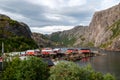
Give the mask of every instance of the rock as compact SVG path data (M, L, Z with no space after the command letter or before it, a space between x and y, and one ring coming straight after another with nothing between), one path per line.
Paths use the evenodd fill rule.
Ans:
M56 46L56 43L55 43L48 39L49 38L44 35L40 33L32 33L32 37L34 40L38 45L38 46L42 48L43 47L49 47Z
M89 41L93 41L94 42L96 47L99 46L104 42L105 42L110 39L110 37L112 34L112 32L108 30L109 31L106 31L108 28L109 27L117 21L120 20L120 4L118 5L117 5L113 7L106 10L100 11L95 13L91 22L89 26L89 32L90 32L88 36L90 36L89 39Z
M52 41L59 42L59 44L61 44L63 46L69 46L67 47L74 46L80 46L80 44L82 44L84 42L85 38L84 36L86 28L88 27L86 26L77 26L72 29L70 30L64 30L66 31L51 33L53 34L49 35L49 37Z
M32 33L31 32L28 26L24 23L13 20L9 17L5 15L1 14L0 15L0 44L3 43L5 44L4 52L9 52L24 51L30 49L34 49L38 48L37 44L35 43L31 36ZM1 45L0 45L1 48L3 46ZM0 51L1 53L1 49Z
M1 14L0 15L0 36L1 38L5 38L15 36L23 36L29 38L31 38L31 32L27 24L13 20L9 17L5 15Z

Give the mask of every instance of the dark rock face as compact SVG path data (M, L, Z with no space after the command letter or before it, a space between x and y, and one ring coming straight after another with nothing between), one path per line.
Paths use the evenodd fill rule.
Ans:
M32 34L28 26L24 23L19 22L18 24L13 26L7 27L6 26L6 30L8 30L14 34L19 36L23 36L23 35L28 38L31 38L31 34Z
M10 19L8 16L1 14L0 15L0 44L3 42L5 45L4 51L7 52L22 51L24 51L30 49L34 49L38 48L37 44L35 42L32 38L31 36L31 32L29 28L26 24ZM3 46L1 45L0 45L1 48ZM1 49L0 51L1 53Z
M49 38L44 35L39 33L32 33L32 37L36 43L37 43L40 48L45 47L49 47L56 46L56 44L50 40L48 39Z
M29 38L31 38L31 32L29 28L25 23L19 22L16 21L11 19L7 16L2 14L0 14L0 37L3 38L1 37L5 38L13 36L23 36Z

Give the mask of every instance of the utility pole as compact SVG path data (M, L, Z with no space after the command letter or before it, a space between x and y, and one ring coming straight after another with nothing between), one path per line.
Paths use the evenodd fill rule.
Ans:
M2 41L2 56L4 53L4 43Z
M2 71L4 67L4 43L2 41Z

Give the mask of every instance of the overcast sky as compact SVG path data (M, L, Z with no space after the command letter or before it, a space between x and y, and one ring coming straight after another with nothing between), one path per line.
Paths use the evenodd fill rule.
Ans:
M77 25L89 25L90 22L95 11L103 10L118 4L120 3L120 0L0 0L0 14L5 14L12 18L13 19L22 22L26 23L30 28L32 32L37 32L41 33L48 34L52 32L66 30L70 29Z

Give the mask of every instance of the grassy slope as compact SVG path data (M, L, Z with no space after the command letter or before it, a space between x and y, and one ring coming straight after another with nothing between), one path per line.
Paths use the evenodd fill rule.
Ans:
M51 40L55 42L57 42L62 45L67 47L68 46L73 46L74 42L75 44L76 38L72 37L72 38L67 37L69 36L65 36L59 37L59 33L57 34L55 34L51 36Z

